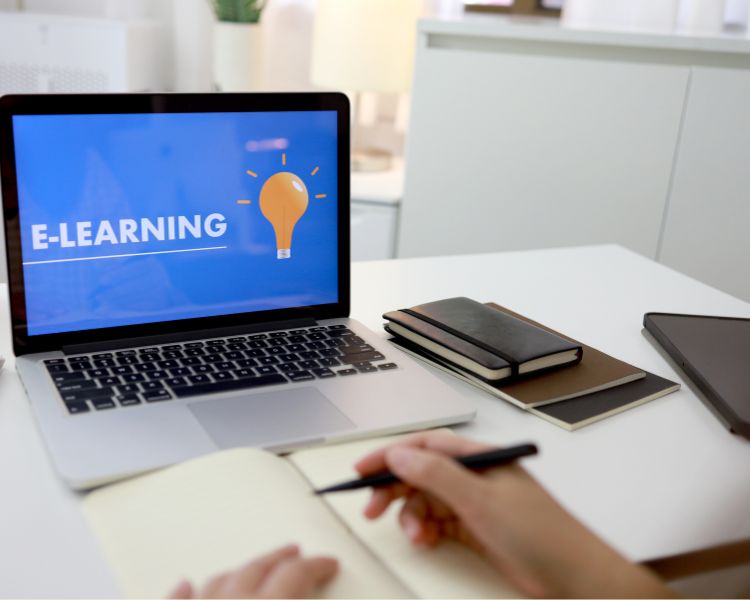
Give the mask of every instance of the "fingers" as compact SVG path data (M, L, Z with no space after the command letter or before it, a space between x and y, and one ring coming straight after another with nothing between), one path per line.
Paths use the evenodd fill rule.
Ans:
M173 600L188 600L193 598L193 588L190 582L186 580L182 580L173 590L168 597Z
M452 456L463 455L489 450L491 446L470 440L453 434L447 431L426 431L413 434L402 439L396 444L381 448L365 456L355 464L355 468L361 476L369 475L386 469L385 455L387 451L395 445L402 445L433 450Z
M315 589L329 581L336 573L338 569L338 563L335 559L327 557L316 557L307 559L297 558L286 559L276 565L259 586L258 593L259 597L276 598L301 598L308 597Z
M259 586L262 581L279 565L284 561L297 558L300 552L299 547L295 545L287 545L248 563L248 564L237 571L234 583L239 589L246 590L252 590Z
M472 473L458 464L450 457L417 448L399 445L389 448L385 455L386 464L402 481L417 489L431 494L443 502L456 514L460 516L473 515L481 505L484 494L484 482L481 477Z

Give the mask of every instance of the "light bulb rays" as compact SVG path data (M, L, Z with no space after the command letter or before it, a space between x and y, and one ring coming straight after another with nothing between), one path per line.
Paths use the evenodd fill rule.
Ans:
M277 252L277 259L291 259L291 252L292 238L295 226L308 209L309 197L307 187L302 179L294 173L284 170L273 174L264 181L261 187L258 204L263 215L273 228L276 240ZM245 174L256 179L260 176L254 170L247 169ZM239 205L250 205L253 201L245 199L239 199L235 201ZM285 168L287 164L287 153L281 153L281 163ZM309 176L314 177L320 170L320 166L315 166ZM324 193L316 193L314 199L324 199L328 195Z

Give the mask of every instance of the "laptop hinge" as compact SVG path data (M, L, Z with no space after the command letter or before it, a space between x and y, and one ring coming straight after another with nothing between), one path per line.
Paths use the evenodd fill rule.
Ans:
M316 325L317 321L312 318L300 318L259 324L225 327L149 336L136 337L88 343L68 345L62 347L63 354L81 354L134 347L164 344L169 343L220 337L276 330L302 328Z

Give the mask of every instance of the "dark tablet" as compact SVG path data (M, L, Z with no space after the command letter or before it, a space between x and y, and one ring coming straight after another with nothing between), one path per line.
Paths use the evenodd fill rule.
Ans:
M703 394L708 404L723 423L732 431L750 439L750 319L662 313L645 313L644 318L644 328Z

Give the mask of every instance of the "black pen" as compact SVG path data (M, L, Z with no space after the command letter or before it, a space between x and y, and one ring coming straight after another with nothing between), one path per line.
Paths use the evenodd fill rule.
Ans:
M506 448L493 450L476 454L454 457L455 461L467 468L474 470L478 470L506 464L522 457L538 454L538 450L535 444L524 444ZM396 483L401 480L389 470L375 475L358 479L352 480L314 491L315 495L341 491L355 490L367 487L379 487Z

